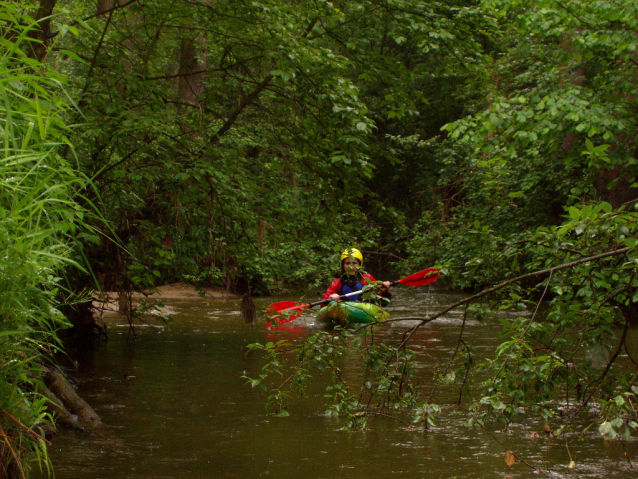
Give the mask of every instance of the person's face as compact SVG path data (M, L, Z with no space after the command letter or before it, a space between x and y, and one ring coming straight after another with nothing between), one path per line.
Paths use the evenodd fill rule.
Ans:
M360 263L358 259L354 258L346 258L343 263L344 271L348 274L354 274L359 269L360 265Z

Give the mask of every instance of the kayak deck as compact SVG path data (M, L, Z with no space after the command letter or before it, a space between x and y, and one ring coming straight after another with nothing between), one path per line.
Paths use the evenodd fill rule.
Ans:
M365 324L377 322L389 319L391 317L379 306L371 303L353 302L331 302L317 312L317 319L320 323L345 326L349 324Z

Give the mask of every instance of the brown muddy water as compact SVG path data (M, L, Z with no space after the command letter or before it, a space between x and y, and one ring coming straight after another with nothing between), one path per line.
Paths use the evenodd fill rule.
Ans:
M638 445L635 440L625 444L631 463L625 458L621 444L603 441L594 430L583 442L570 437L548 438L542 433L543 423L530 422L492 437L478 428L467 427L468 411L455 407L456 398L439 394L434 400L444 406L433 430L410 430L395 420L381 417L371 418L366 432L343 431L343 419L326 417L321 389L311 387L309 397L294 401L288 418L269 417L264 408L266 395L260 388L251 389L241 375L257 376L264 361L259 356L246 353L247 344L275 339L298 341L320 330L310 315L298 319L296 331L267 333L260 323L255 329L243 324L239 311L239 300L165 300L174 317L167 325L139 326L137 339L127 342L128 327L124 318L115 314L106 318L110 340L89 355L80 358L69 374L79 382L79 391L101 416L104 426L95 433L59 432L49 449L57 479L172 478L328 478L426 478L519 479L537 477L576 478L638 478ZM423 357L423 390L427 392L434 368L443 366L456 346L462 313L453 313L424 327L412 347ZM396 290L390 313L394 316L424 316L458 300L459 296L425 288ZM500 331L498 321L467 323L464 337L474 345L477 356L494 350ZM504 445L545 472L539 474L520 462L507 467ZM380 333L386 341L397 342L406 326L396 325ZM296 298L269 298L257 303L262 307L272 302ZM577 466L570 469L570 453Z

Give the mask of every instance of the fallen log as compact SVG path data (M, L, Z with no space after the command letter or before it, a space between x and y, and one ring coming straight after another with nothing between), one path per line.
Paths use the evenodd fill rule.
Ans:
M80 422L77 415L72 414L64 405L60 399L46 387L45 387L39 392L48 399L47 410L54 416L56 425L68 428L82 432L84 431L84 427Z
M91 407L91 406L78 395L73 387L58 369L46 368L44 375L45 384L52 395L61 402L63 407L72 415L75 415L81 426L87 429L94 429L102 424L100 417ZM61 404L51 401L53 409ZM73 423L73 418L70 417L71 423Z

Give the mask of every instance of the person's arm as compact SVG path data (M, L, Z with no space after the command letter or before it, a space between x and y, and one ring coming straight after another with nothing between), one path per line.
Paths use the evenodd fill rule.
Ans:
M337 295L337 299L331 298L334 300L338 301L338 293L341 288L341 283L340 281L337 277L330 285L325 293L323 294L322 299L328 299L332 297L330 296Z

